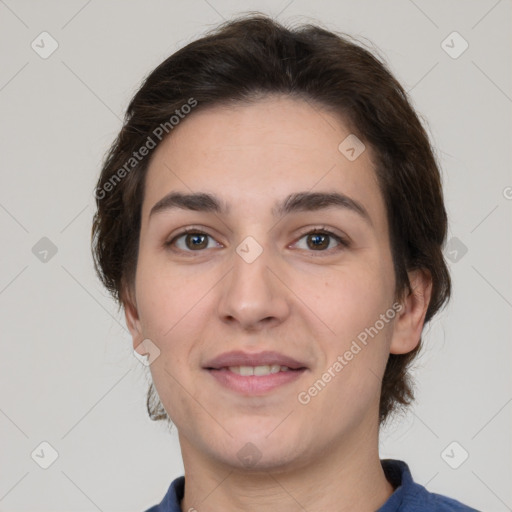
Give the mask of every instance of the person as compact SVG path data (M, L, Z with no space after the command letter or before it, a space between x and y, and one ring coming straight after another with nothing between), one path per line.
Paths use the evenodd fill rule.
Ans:
M175 52L149 74L129 104L122 130L106 155L95 191L97 207L92 226L92 247L96 272L124 312L137 354L146 358L152 381L146 400L150 417L177 427L185 474L173 480L162 501L147 512L264 510L281 511L475 511L451 498L432 493L414 481L406 461L378 458L379 427L414 400L408 371L420 347L423 328L450 298L451 280L443 255L447 224L440 173L429 138L405 92L382 61L348 35L334 33L312 24L290 29L262 14L249 14L227 22Z

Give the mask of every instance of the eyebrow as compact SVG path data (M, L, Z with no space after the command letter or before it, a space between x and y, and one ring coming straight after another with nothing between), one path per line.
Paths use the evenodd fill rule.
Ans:
M281 216L292 213L298 212L315 211L332 207L342 208L356 213L365 220L368 224L373 225L370 215L361 203L344 194L336 192L329 193L321 192L299 192L290 194L284 200L277 203L272 210L273 216ZM174 209L180 209L221 214L229 214L229 206L214 195L207 193L191 193L171 192L159 200L151 209L149 217L157 213Z

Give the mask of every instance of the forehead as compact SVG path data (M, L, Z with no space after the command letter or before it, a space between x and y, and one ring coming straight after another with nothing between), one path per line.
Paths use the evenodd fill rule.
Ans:
M176 190L184 193L209 192L223 198L233 212L263 209L272 210L276 201L294 192L338 191L365 204L371 216L382 217L384 206L375 175L371 149L368 145L357 159L350 161L339 149L340 144L353 134L339 117L308 101L283 97L269 97L253 103L231 106L215 106L194 112L184 119L156 149L147 172L143 211L143 223L154 204L170 191Z

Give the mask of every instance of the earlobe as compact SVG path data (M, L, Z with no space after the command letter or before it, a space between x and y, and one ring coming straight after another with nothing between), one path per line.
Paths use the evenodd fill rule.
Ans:
M390 347L390 353L397 354L405 354L415 349L420 341L422 331L426 314L431 297L432 289L432 279L430 273L425 269L420 269L409 272L409 279L412 291L402 300L402 308L395 321L392 340Z

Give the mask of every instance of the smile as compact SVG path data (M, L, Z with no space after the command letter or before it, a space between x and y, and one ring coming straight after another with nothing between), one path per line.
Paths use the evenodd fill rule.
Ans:
M213 377L218 384L227 389L245 395L261 395L285 386L299 379L307 368L291 369L285 366L275 365L264 365L255 367L247 366L224 367L219 369L207 369L208 373Z

